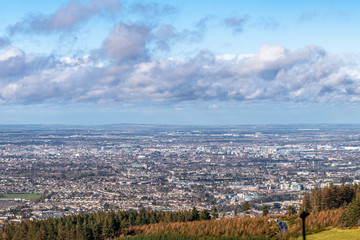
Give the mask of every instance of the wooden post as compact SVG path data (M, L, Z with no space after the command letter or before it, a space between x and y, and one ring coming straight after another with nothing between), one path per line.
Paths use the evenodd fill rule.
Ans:
M305 221L306 218L309 214L309 212L303 211L300 213L300 217L302 220L302 226L303 240L306 240L306 236Z

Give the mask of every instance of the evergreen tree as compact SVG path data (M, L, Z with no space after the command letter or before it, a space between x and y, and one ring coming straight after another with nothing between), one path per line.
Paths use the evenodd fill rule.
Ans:
M197 210L195 206L194 206L191 212L191 216L190 221L195 221L199 220L199 211Z
M205 209L201 211L200 214L199 219L202 220L210 220L211 218L209 211L206 209Z
M321 196L321 189L320 189L316 187L315 186L312 192L311 199L311 207L312 211L317 212L321 211L321 202L320 204Z
M82 240L83 232L82 226L80 221L77 221L76 226L76 239L78 240Z
M311 211L311 207L310 194L307 192L306 192L303 199L302 204L300 210L301 208L301 211L309 212Z
M66 239L76 239L76 229L74 225L74 222L71 221L71 218L68 218L65 225L66 231Z
M287 214L291 216L296 214L297 213L296 208L290 205L291 206L288 206L287 210Z
M41 240L46 240L48 239L48 235L44 224L41 224L39 230L38 230L36 239Z
M135 212L136 211L130 211L128 218L129 225L131 226L135 224L137 215Z
M87 224L83 229L83 230L82 234L85 240L94 240L94 238L92 230Z
M358 196L350 203L347 206L344 210L342 215L340 219L341 224L345 227L350 227L359 226L360 224L360 196Z
M329 209L335 209L340 207L339 203L337 201L337 197L338 193L337 188L333 185L335 184L330 184L330 189L329 187L330 193Z
M262 216L267 216L269 212L268 208L266 205L262 207L262 212L263 210Z
M95 223L92 228L93 235L94 239L101 239L102 233L102 227L100 221L99 223Z
M57 238L59 240L63 240L67 239L66 236L66 229L64 224L63 223L59 223L58 225L58 229L57 233L58 231Z
M274 203L272 207L274 209L281 209L281 204L279 203Z
M211 217L213 219L217 219L219 217L217 208L215 207L212 208Z
M109 219L107 219L103 222L102 229L102 237L106 239L107 238L109 237L112 232L112 230L110 224Z
M23 222L19 225L18 229L15 234L14 239L26 239L26 238L28 235L28 224Z
M332 209L331 203L333 202L331 194L331 191L329 186L325 186L321 193L321 210L327 210Z
M245 201L243 205L242 205L244 213L247 214L249 214L249 211L251 207L248 201Z

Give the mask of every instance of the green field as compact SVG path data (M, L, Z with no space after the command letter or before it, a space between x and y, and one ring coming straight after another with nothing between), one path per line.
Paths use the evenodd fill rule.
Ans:
M328 231L324 231L319 233L306 236L306 239L309 240L356 240L360 239L360 228L356 229L332 229ZM303 238L301 237L302 238L297 238L300 240Z
M4 194L0 195L0 198L5 199L26 199L30 200L40 198L43 194L24 193L21 193L17 194Z

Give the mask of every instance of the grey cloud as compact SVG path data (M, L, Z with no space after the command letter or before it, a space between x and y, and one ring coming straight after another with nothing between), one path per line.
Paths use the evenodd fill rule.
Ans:
M242 32L245 24L249 21L249 17L247 16L243 16L241 17L229 17L224 19L224 22L225 26L230 28L233 30L234 34Z
M15 49L10 49L0 56L0 103L20 103L24 104L35 103L41 103L54 100L55 102L77 101L90 90L88 88L94 84L93 79L96 79L98 67L91 67L83 66L80 60L78 64L64 62L57 60L52 56L43 57L39 56L25 55L21 50Z
M157 48L158 49L162 51L166 51L170 50L170 42L177 38L178 34L173 26L169 24L165 25L163 25L158 28L153 34L153 36L156 40L156 44Z
M105 56L119 61L139 60L140 59L144 60L147 56L147 52L146 45L149 35L151 29L147 25L127 24L119 23L113 29L110 34L104 42L102 48Z
M193 30L186 30L182 31L179 35L179 37L182 41L197 42L201 41L203 39L205 31L207 30L207 25L208 21L212 18L211 16L207 16L207 17L202 18L198 21Z
M36 14L32 14L28 16L22 21L15 24L9 27L10 34L21 33L47 33L63 31L71 31L80 24L86 21L92 17L92 16L104 14L113 13L117 11L121 8L121 4L116 0L92 0L86 3L81 3L83 2L73 0L69 2L65 5L60 7L57 11L52 14L48 15Z
M254 28L268 30L274 30L278 29L280 25L278 21L274 18L269 16L265 16L257 18L258 19L253 19L248 15L242 15L244 16L236 17L230 17L226 18L223 20L223 24L228 28L232 29L233 33L234 34L238 34L243 32L245 27L250 28Z
M296 51L292 51L281 46L264 46L255 54L243 56L239 55L229 55L217 56L209 52L202 52L192 58L186 60L166 59L153 59L145 53L144 39L148 36L145 29L129 30L130 25L117 25L118 33L130 32L127 36L134 41L134 45L124 45L118 49L113 49L111 44L101 50L110 55L112 49L114 54L108 56L116 59L102 66L92 59L88 57L65 58L58 60L51 56L45 57L27 55L19 49L12 48L0 55L0 103L41 103L50 101L59 102L120 102L124 103L143 102L173 103L187 101L206 101L210 100L259 102L264 101L319 102L360 102L360 70L358 65L346 61L344 57L327 53L324 49L314 46L308 46ZM120 39L114 32L109 38L114 34L114 41ZM138 57L145 54L147 58Z
M185 29L181 31L177 31L171 24L161 25L157 29L153 29L152 38L156 45L158 50L166 51L170 49L170 45L178 42L185 43L190 43L199 42L202 40L207 29L207 24L211 16L200 19L193 29L189 30L190 29Z

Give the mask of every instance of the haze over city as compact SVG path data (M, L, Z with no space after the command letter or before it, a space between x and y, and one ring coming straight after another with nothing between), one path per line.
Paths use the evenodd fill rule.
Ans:
M359 33L355 27L360 23L359 1L210 1L136 1L99 0L81 1L31 1L15 0L2 3L0 22L0 124L87 124L142 123L214 125L261 123L359 123L360 80L358 39Z

